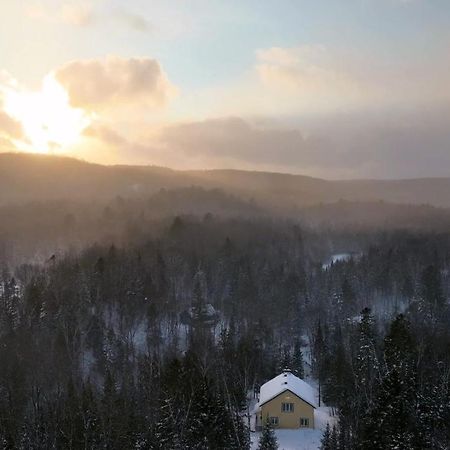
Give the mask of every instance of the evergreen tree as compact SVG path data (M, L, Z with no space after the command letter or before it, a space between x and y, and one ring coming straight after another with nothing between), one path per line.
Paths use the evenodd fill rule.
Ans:
M61 448L79 448L83 441L83 422L81 410L80 399L72 381L69 381L66 391L66 396L60 420L58 442Z
M325 403L329 406L338 407L344 398L349 396L353 388L353 377L348 355L343 340L342 331L339 324L334 324L334 330L331 341L331 350L327 353L325 366L326 368L326 374L323 387L323 398Z
M156 440L155 444L156 448L162 450L167 449L180 450L183 448L179 431L183 429L183 422L177 423L178 409L177 405L175 405L172 399L167 398L163 400L160 410L160 418L156 425Z
M337 427L334 424L332 430L330 437L330 450L338 450L342 447L339 447L339 443Z
M279 448L277 439L274 431L270 423L269 418L267 418L266 423L263 428L263 429L258 445L257 450L276 450Z
M321 445L320 450L336 450L331 447L331 432L329 423L327 423L326 427L321 440Z
M292 366L293 362L291 353L290 349L288 345L285 345L282 352L281 353L281 358L278 365L277 370L278 374L279 373L285 370L289 370L292 371Z
M371 445L374 450L402 449L406 450L413 447L414 437L416 427L414 421L415 416L416 394L417 390L413 357L414 353L413 340L409 330L409 325L403 315L398 315L392 323L388 334L385 339L384 346L384 352L387 370L378 389L373 407L365 419L365 425L363 441L364 445Z
M304 378L304 363L303 354L301 349L300 340L296 339L294 343L294 346L292 358L292 365L291 369L293 373L293 374L302 379Z
M83 434L84 448L96 448L100 445L99 434L99 423L97 403L90 383L89 382L83 386L81 397L81 413Z
M422 276L422 282L421 293L422 297L432 308L436 308L441 307L445 300L442 291L442 285L440 272L438 268L434 265L430 265L423 271Z
M325 379L326 371L326 359L327 349L322 328L321 321L319 320L315 331L313 345L312 371L314 376L316 377L319 383L319 407L321 402L322 394L321 390Z
M440 321L442 317L439 315L442 314L445 303L445 298L442 291L442 284L440 271L436 266L430 265L424 269L421 280L420 301L420 311L423 319L429 317L433 322Z
M369 307L362 310L358 330L358 336L357 351L355 365L355 371L357 387L362 394L364 402L369 406L373 398L373 390L378 377L379 365L378 359L375 326L374 319Z
M356 296L352 286L348 278L344 278L341 289L342 295L342 310L345 317L350 317L354 312L356 305Z
M249 428L245 425L239 412L235 411L232 415L234 434L230 442L230 450L246 450L250 449L250 435Z

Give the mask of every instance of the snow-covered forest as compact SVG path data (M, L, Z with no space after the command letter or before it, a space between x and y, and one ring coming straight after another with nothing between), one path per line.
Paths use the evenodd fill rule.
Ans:
M257 215L246 217L205 214L154 219L147 233L143 229L133 239L123 238L107 243L84 243L15 265L3 257L0 290L0 440L2 448L141 449L249 449L250 443L250 401L260 385L288 367L301 377L307 376L319 389L321 401L330 407L338 426L327 428L323 438L323 449L444 449L450 446L450 335L449 331L450 245L449 235L423 231L312 229L287 219Z

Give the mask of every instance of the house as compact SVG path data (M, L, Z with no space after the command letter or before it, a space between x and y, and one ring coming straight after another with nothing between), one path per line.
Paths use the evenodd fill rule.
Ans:
M256 429L260 431L268 419L274 428L285 429L310 428L314 428L315 393L313 388L304 381L297 377L288 370L284 372L262 385L260 389L259 401L255 407L254 412L256 415Z

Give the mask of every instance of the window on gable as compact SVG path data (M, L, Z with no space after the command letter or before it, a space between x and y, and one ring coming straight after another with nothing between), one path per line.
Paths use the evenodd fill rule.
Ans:
M307 418L300 418L300 427L309 427L309 419Z
M282 403L281 408L282 412L294 412L294 403Z

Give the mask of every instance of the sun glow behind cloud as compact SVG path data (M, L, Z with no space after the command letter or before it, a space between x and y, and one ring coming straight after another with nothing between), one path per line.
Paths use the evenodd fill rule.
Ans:
M262 2L194 2L196 6L155 0L149 10L145 1L129 0L125 6L111 0L45 0L22 2L3 0L0 7L3 33L10 38L0 42L0 152L17 150L61 153L99 163L155 164L177 168L241 168L297 172L317 176L336 177L448 175L450 131L449 46L450 10L436 2L417 0L329 0L325 9L320 2L293 2L285 0ZM44 73L49 74L39 92L32 91Z
M55 79L51 73L44 80L40 91L32 92L15 89L10 89L5 92L4 108L7 113L22 125L26 139L15 142L16 146L22 150L40 153L51 153L63 151L78 141L82 132L91 122L92 118L84 110L72 107L69 103L69 97L67 92Z

